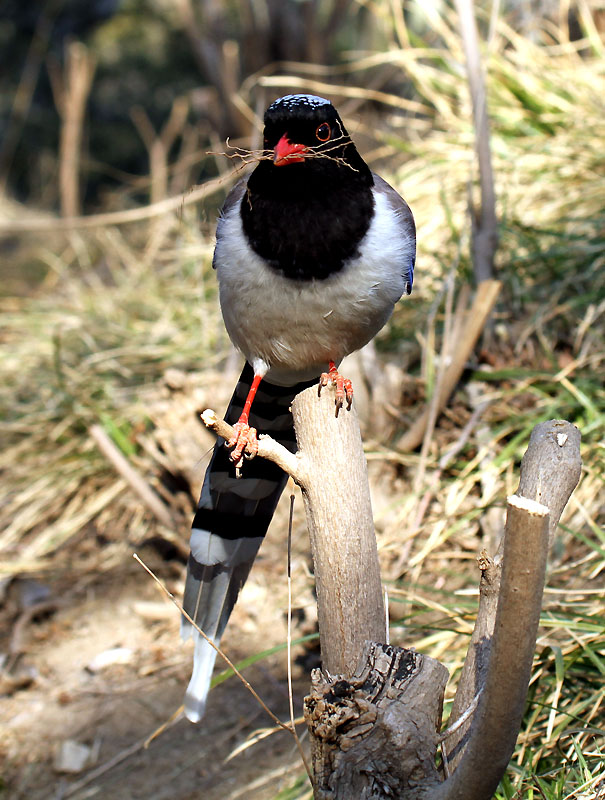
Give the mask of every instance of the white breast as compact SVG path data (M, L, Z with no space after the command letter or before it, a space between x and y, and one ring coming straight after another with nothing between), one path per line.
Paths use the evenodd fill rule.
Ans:
M220 289L221 309L229 336L251 364L263 362L270 368L266 378L275 383L287 385L299 380L311 379L326 369L328 361L340 362L345 356L364 346L384 325L405 288L404 269L412 257L414 244L403 235L398 216L381 193L374 192L375 212L358 257L348 262L341 271L324 280L299 281L286 278L268 267L249 245L243 232L238 203L234 204L221 220L215 258Z

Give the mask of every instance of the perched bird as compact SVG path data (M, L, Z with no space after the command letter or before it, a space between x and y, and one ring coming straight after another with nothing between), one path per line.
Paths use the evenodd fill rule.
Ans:
M271 104L264 117L264 152L253 172L230 191L218 221L213 264L219 281L221 309L228 335L247 360L224 419L236 427L233 440L217 442L203 483L198 509L193 524L183 608L217 645L270 522L288 476L274 464L259 458L247 461L238 477L243 455L253 456L257 449L256 430L267 433L294 452L296 448L290 405L297 393L320 380L320 388L330 382L336 385L336 410L352 401L352 386L337 370L341 359L367 344L387 321L401 295L411 293L415 258L415 225L409 206L383 179L372 173L357 151L332 103L320 97L302 94L284 96ZM185 700L185 713L191 721L202 719L216 652L183 616L180 635L195 638L194 669Z

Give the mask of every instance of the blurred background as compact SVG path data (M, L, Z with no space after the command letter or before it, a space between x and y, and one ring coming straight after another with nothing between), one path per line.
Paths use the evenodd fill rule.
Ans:
M0 18L0 684L0 798L76 798L310 798L310 788L290 737L264 730L271 722L236 679L224 680L211 695L207 718L196 728L178 716L192 655L178 639L178 611L132 557L135 551L178 599L182 592L189 528L212 442L198 415L207 406L224 411L241 365L222 327L211 261L216 218L226 194L260 145L263 109L279 95L306 91L332 99L366 161L404 195L417 218L418 255L415 287L375 342L349 364L364 430L383 579L389 590L393 642L437 657L450 669L446 718L473 624L481 549L494 553L502 528L505 497L516 489L520 461L535 423L566 418L582 430L583 476L561 520L553 549L527 710L517 749L496 798L605 798L603 707L605 664L604 572L605 176L603 129L605 99L605 7L602 0L495 0L475 5L489 124L477 137L491 144L497 245L486 276L478 268L473 237L489 204L481 185L461 23L453 4L433 0L93 0L3 1ZM286 657L285 497L223 641L226 651L278 715L287 718ZM294 692L297 714L318 659L312 572L302 505L297 498L293 535ZM497 300L442 413L437 402L450 364L467 344L468 322L477 312L477 276L501 281ZM428 424L413 438L414 422L428 412Z

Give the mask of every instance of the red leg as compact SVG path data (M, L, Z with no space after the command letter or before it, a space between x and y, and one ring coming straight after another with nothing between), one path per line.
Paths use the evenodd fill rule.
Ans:
M250 409L260 383L262 379L262 375L256 374L252 383L245 402L243 410L238 421L234 426L234 435L226 443L227 447L233 449L230 455L230 460L234 462L237 468L241 467L242 461L244 454L249 458L253 458L258 453L258 445L257 432L255 428L249 426L249 417Z
M336 388L336 396L335 400L336 410L336 416L338 416L339 411L342 407L346 398L347 404L347 410L350 410L353 398L353 389L351 381L343 377L338 371L333 361L329 361L329 373L322 373L320 377L318 389L318 394L321 394L321 389L330 383L334 384Z

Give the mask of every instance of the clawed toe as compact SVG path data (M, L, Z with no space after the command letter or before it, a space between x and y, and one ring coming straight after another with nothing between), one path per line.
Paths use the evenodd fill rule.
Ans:
M338 371L333 361L329 363L329 372L321 374L318 387L318 395L321 395L321 389L331 383L335 385L336 392L335 403L336 409L335 414L337 416L345 401L347 402L347 410L350 410L353 398L353 391L352 382L348 379L343 377Z
M248 459L254 458L258 452L258 440L256 428L252 427L245 422L240 420L233 426L234 430L233 436L226 442L226 446L232 450L229 457L238 470L241 468L244 457Z

